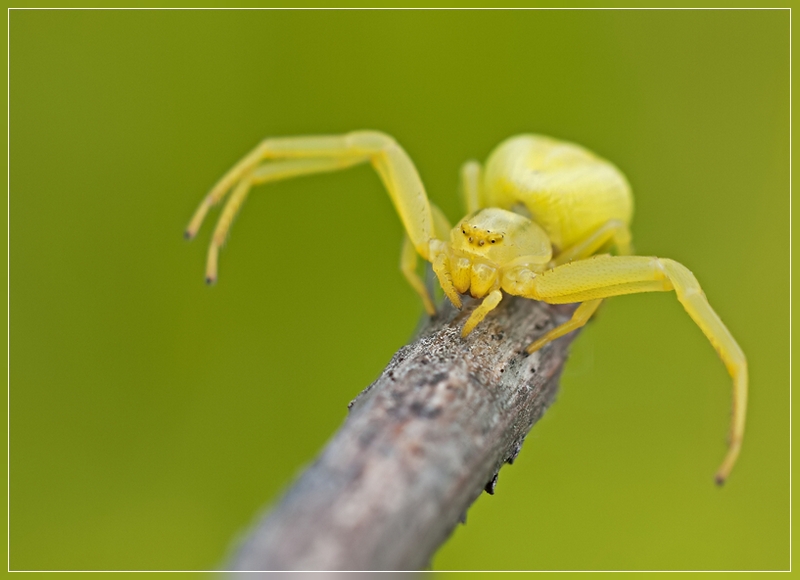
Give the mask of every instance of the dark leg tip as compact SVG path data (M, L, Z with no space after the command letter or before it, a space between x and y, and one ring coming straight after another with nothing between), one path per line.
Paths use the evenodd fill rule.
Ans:
M726 480L723 476L719 475L715 475L715 482L717 486L721 487L725 484Z
M213 285L216 281L216 279L210 276L205 278L205 281L208 286Z

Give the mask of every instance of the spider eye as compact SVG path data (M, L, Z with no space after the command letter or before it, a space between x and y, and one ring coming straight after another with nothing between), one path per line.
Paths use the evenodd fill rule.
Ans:
M491 241L492 244L495 244L496 242L495 238L494 240L493 238Z

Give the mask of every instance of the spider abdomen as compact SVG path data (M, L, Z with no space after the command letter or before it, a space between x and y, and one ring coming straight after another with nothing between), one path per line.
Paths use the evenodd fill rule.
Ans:
M519 135L506 140L495 148L486 163L482 186L484 206L510 209L521 202L528 209L532 219L547 232L552 243L558 250L571 246L610 220L619 220L626 224L630 223L633 207L631 188L623 174L611 163L578 145L539 135Z

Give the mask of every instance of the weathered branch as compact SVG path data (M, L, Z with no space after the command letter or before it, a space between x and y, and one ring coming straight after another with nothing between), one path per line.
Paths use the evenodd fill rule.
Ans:
M425 325L417 339L396 353L380 377L351 403L350 415L322 452L274 508L248 535L230 565L234 570L425 570L437 548L443 543L484 489L493 494L499 468L515 459L529 430L554 400L561 371L573 333L528 356L523 350L534 338L570 317L572 306L556 307L510 296L464 340L459 329L477 302L470 301L460 313L449 307Z

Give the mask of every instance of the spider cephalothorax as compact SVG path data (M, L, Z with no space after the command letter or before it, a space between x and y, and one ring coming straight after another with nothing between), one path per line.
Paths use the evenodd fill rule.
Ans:
M216 281L218 252L234 218L252 185L308 174L332 171L367 162L372 164L386 187L406 231L401 257L401 269L431 315L436 307L416 271L417 255L430 262L446 295L458 308L464 293L483 299L464 325L463 334L468 334L502 299L504 292L550 303L581 303L569 321L553 329L527 347L531 353L555 339L587 323L604 298L632 293L674 290L682 305L717 350L733 379L733 414L728 452L716 478L722 484L738 457L744 430L748 375L746 359L738 344L710 306L694 275L682 265L665 258L632 256L629 226L633 207L632 192L623 174L612 164L580 146L539 135L522 135L510 138L495 148L484 167L472 160L462 167L462 193L468 215L452 228L443 213L430 202L412 160L390 136L376 131L360 131L342 135L267 139L228 172L202 202L187 228L186 237L194 237L210 207L232 192L216 227L208 254L206 279Z
M538 272L550 261L552 254L550 241L545 231L525 216L501 208L484 208L461 220L451 231L448 244L434 245L437 256L433 258L434 269L445 292L453 303L460 307L459 294L469 293L475 298L483 298L492 292L502 289L508 291L504 286L504 278L509 271L525 267ZM464 336L470 332L482 317L479 310L464 327Z

